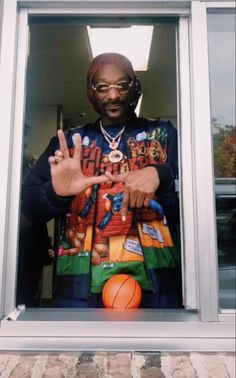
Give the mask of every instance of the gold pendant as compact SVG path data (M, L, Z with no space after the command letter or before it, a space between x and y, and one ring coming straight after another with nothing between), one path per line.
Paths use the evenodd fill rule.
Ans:
M116 163L120 162L123 158L123 153L119 150L114 150L110 152L108 156L109 161L112 163Z

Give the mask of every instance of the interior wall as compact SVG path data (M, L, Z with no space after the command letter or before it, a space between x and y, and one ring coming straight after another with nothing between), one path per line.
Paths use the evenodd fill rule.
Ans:
M34 106L28 106L26 113L25 122L27 126L26 145L27 143L28 148L37 159L46 147L49 141L52 136L56 135L57 125L57 106L50 106L36 105Z
M140 72L139 75L141 79L144 96L141 111L141 115L145 117L158 118L158 117L172 121L176 126L177 112L177 99L176 76L176 62L175 31L175 25L171 24L160 24L155 27L154 30L149 63L148 72Z

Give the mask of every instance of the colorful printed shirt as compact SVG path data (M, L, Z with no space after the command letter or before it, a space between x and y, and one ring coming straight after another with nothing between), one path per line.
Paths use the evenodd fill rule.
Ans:
M175 268L179 263L178 254L174 246L166 220L173 222L176 218L176 194L174 188L174 179L178 174L177 161L177 144L176 131L170 122L163 122L153 121L141 118L134 118L127 123L118 148L123 154L122 160L116 163L110 163L109 158L110 148L100 129L98 120L95 124L87 124L69 131L67 135L67 144L72 154L77 132L82 136L82 148L81 165L84 175L101 175L107 170L113 174L118 174L133 170L141 169L147 166L155 166L159 173L161 184L156 194L156 199L164 209L166 216L149 208L143 209L130 209L125 223L121 219L120 211L123 194L123 183L113 183L109 182L91 187L75 197L63 198L56 195L53 191L51 184L49 171L45 161L58 147L58 141L54 138L40 160L33 174L26 183L23 192L23 205L27 216L32 218L32 214L38 214L38 219L48 220L58 215L63 215L62 230L59 245L57 264L58 281L57 288L60 296L86 299L89 293L100 293L106 281L113 275L119 273L131 274L140 284L142 289L158 291L159 287L157 276L158 269L167 268ZM109 125L106 131L114 138L124 125Z

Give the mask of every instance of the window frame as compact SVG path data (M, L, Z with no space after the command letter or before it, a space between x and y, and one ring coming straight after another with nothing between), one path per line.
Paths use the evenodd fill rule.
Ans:
M9 0L4 2L3 11L0 82L3 83L0 107L4 127L0 141L0 148L7 160L1 169L3 185L0 207L0 242L2 246L0 253L0 278L0 313L1 317L0 338L0 349L17 350L92 350L96 349L121 350L189 350L230 351L234 350L233 327L233 312L223 316L218 316L218 267L216 241L212 154L201 156L202 147L208 151L212 151L212 141L210 123L209 82L206 17L207 3L199 1L167 1L164 8L162 1L113 1L112 7L110 1L69 1L69 8L67 1L26 1ZM20 160L24 117L26 64L28 49L28 14L35 15L56 14L60 15L79 14L100 15L149 15L178 16L180 21L177 38L179 48L177 53L179 93L180 157L180 181L183 255L184 285L186 289L184 293L186 310L139 310L135 312L97 310L29 309L17 313L14 302L17 260L16 256L21 166ZM204 188L204 206L201 199L202 188ZM201 240L207 240L205 247L201 248ZM8 321L18 315L16 320Z
M211 3L207 3L207 17L210 15L225 15L234 14L235 16L236 7L234 3L234 7L231 2L221 3L220 3L218 7L216 2L209 2ZM236 315L236 308L227 308L221 307L219 304L219 320L228 319L231 313L232 314ZM215 204L216 202L216 194L217 194L215 186L216 184L215 182L216 178L214 170L214 166L213 164L214 182L214 188ZM215 207L215 218L217 218L217 210ZM218 283L219 293L220 291L220 278ZM219 250L219 245L217 245L217 254ZM220 273L220 264L218 264L219 265L218 267ZM210 65L209 67L209 77L210 75ZM211 112L211 119L212 117L212 110ZM212 138L213 140L213 136L212 134ZM217 227L217 223L216 221L216 225Z

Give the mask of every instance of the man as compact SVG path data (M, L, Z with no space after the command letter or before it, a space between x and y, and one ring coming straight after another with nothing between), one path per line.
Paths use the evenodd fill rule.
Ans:
M57 287L58 305L62 307L103 307L101 292L104 285L111 276L118 273L130 274L138 281L142 289L142 298L141 307L180 307L180 295L179 258L172 241L166 219L171 227L175 224L177 216L176 197L174 187L174 179L177 174L177 148L176 129L168 122L158 122L136 117L134 111L141 93L140 83L129 60L124 56L114 53L100 54L91 62L87 76L87 95L93 107L100 116L96 121L71 130L65 134L58 130L58 138L53 138L23 187L23 210L27 218L43 222L57 216L63 216L62 229L57 260ZM151 209L150 204L155 205L158 212ZM152 199L157 199L161 205Z

